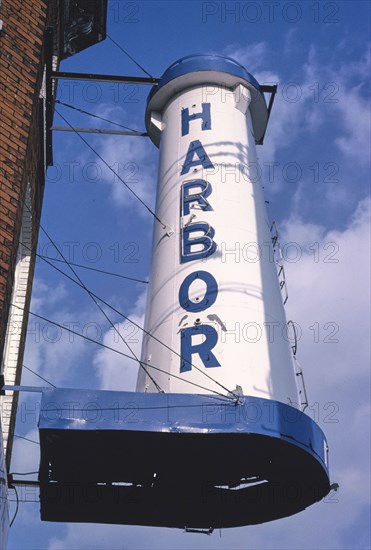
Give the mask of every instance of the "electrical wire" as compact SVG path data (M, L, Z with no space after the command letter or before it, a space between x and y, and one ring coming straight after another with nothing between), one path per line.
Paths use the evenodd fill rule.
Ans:
M112 41L127 57L135 63L135 65L151 78L153 78L153 76L147 71L122 47L114 40L109 36L107 32L106 33L106 37ZM88 15L85 10L78 5L76 1L73 1L73 3L79 12L83 14Z
M91 291L89 291L94 297L108 307L113 311L125 319L147 335L152 338L167 349L181 358L181 355L176 351L156 337L147 331L130 318L113 306L97 295ZM206 377L216 384L224 390L229 394L233 395L233 399L238 401L238 395L233 392L220 383L201 369L192 363L191 362L192 367L199 371ZM36 255L45 261L49 265L74 283L82 288L85 288L80 283L63 271L56 266L52 264L44 257L36 253ZM171 373L166 373L172 376L176 376ZM28 249L31 250L27 245L24 246ZM63 260L64 262L68 264L67 260ZM41 229L43 227L40 225Z
M35 252L35 254L44 260L48 264L77 285L84 289L91 297L110 323L111 325L130 350L133 353L130 347L104 312L94 298L98 300L115 312L127 320L147 335L155 340L180 358L181 358L181 355L166 344L157 338L120 311L110 304L92 292L87 288L58 248L44 227L40 223L40 228L57 251L63 257L63 262L67 264L75 276L78 278L80 282L77 281L62 270L61 270L51 263L44 257ZM238 402L239 396L216 380L201 369L191 363L192 366L197 370L232 396L231 398ZM150 375L142 363L136 358L143 369L152 381L157 389L162 392L158 385ZM33 251L30 247L19 241L19 243L24 245L28 250ZM24 200L24 204L31 214L30 208ZM173 373L165 373L171 376L175 376Z
M167 228L166 224L158 217L155 213L123 179L119 175L105 160L89 143L68 121L56 108L55 111L63 120L75 134L79 136L79 137L89 148L103 163L125 186L137 199L158 222L162 225L163 229Z
M14 433L14 437L15 437L26 440L26 441L39 445L39 442L34 440L32 440L26 437L15 434Z
M176 355L181 358L180 354L165 343L152 334L147 331L133 320L122 312L94 293L90 291L92 295L106 306L132 324L141 331L148 336L152 338L167 349ZM201 369L192 363L191 362L191 366L200 372L206 377L216 384L228 393L234 396L234 399L238 399L238 395L233 392L220 383ZM78 282L62 270L52 264L43 258L45 262L55 269L78 286L83 287ZM167 373L171 376L176 376L171 373Z
M135 132L140 132L139 130L133 129L124 125L118 123L105 118L82 109L61 101L61 100L56 99L54 102L79 112L95 118L109 123L130 131Z
M100 305L97 300L93 294L85 285L80 277L66 259L53 240L43 226L40 223L40 228L47 237L74 275L80 284L80 286L84 289L101 312L107 321L110 325L127 347L134 357L139 363L140 366L151 380L156 388L160 392L164 392L161 388L144 366L142 362L139 361L135 353L129 344L128 344L112 321L108 316Z
M40 502L40 500L31 500L28 498L23 498L18 499L18 502L22 502L22 505L25 502L31 504L36 504ZM9 502L14 502L14 500L10 499L9 498Z
M18 501L20 503L30 503L34 504L36 503L40 503L40 500L31 500L28 498L23 498L25 499L19 498ZM13 502L15 501L10 498L9 497L9 502ZM21 483L20 485L22 485Z
M48 380L40 375L36 372L30 368L23 364L23 368L27 369L29 371L53 387L56 388L56 386Z
M15 491L16 497L16 509L12 519L9 525L9 528L11 528L17 516L17 515L19 508L19 498L17 490L15 486L10 487Z
M87 266L79 264L73 262L69 262L70 265L93 271L112 276L118 277L123 279L145 284L148 284L148 281L139 279L132 277L126 276L116 273L106 271L91 267L92 266ZM53 258L47 256L39 255L41 254L36 254L39 258L62 263L65 263L65 261L61 259Z
M148 336L152 338L162 345L167 349L181 358L181 355L159 339L147 331L139 325L129 317L124 314L116 308L91 291L89 291L94 297L108 307L113 311L131 323ZM192 363L191 362L191 366L200 372L209 379L223 389L229 394L233 396L232 400L238 400L238 395L221 384L219 382ZM79 287L84 288L84 286L62 270L48 261L45 257L35 253L39 257L44 260L47 264L67 278ZM23 245L30 251L32 251L32 249L20 241L18 242ZM171 373L166 373L170 376L176 376ZM69 263L65 260L59 260L65 263ZM39 226L43 229L41 225ZM48 236L49 240L51 238Z
M107 38L117 47L130 59L137 65L137 67L141 69L145 74L151 78L154 78L153 75L152 75L145 69L119 44L109 35L107 33Z
M112 347L102 343L87 336L78 332L68 328L52 320L31 311L28 313L44 321L60 328L66 331L82 338L88 341L96 344L104 348L114 352L131 360L136 362L141 363L138 359ZM223 398L231 399L233 398L227 395L227 396L209 388L207 388L196 383L169 372L154 365L146 365L150 368L180 380L194 386L199 388L213 393ZM10 304L16 308L24 311L25 309L21 307L14 304ZM21 436L14 435L18 437L28 440L28 439ZM30 440L29 441L39 444L37 442Z

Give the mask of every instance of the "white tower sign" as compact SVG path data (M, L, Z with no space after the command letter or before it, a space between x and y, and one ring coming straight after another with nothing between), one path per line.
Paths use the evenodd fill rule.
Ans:
M150 97L147 108L147 127L151 138L160 149L160 162L157 197L156 214L166 227L156 222L153 243L153 255L146 323L148 335L144 338L142 360L145 369L140 369L137 390L142 391L158 391L151 378L167 393L199 393L199 386L224 393L226 388L248 395L272 399L291 405L298 403L291 348L287 338L286 321L273 253L270 230L258 167L255 144L261 140L267 123L267 108L258 84L244 68L230 59L206 56L192 57L184 59L170 67L162 79L163 83ZM151 369L152 364L178 377Z

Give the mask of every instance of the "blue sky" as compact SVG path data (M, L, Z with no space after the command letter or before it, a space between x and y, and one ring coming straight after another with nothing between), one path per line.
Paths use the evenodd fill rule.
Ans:
M9 549L159 548L370 549L369 512L370 481L369 370L369 267L370 55L369 51L370 11L368 2L129 2L109 0L108 34L132 54L156 78L176 59L192 53L225 53L243 64L261 84L280 84L264 144L257 149L271 218L279 222L289 293L286 315L300 326L298 357L304 371L310 403L307 413L323 427L329 442L331 480L340 484L340 490L297 516L262 525L222 531L209 537L174 530L137 527L48 523L40 521L36 490L20 490L22 502L9 538ZM153 219L75 134L54 132L54 166L48 170L42 224L70 261L136 278L148 278ZM30 316L25 364L58 386L135 390L136 364ZM121 350L113 331L85 293L40 260L37 264L31 310ZM149 87L60 81L58 93L60 100L133 128L144 129L144 109ZM150 206L154 206L158 151L147 137L84 136ZM141 324L143 320L146 285L81 269L79 273L87 287ZM129 75L144 75L109 39L62 63L61 70ZM37 440L38 395L22 395L16 434ZM25 472L38 470L38 445L19 439L15 441L12 471ZM72 125L105 127L109 125L61 106L57 107ZM136 350L140 350L140 333L116 314L110 317ZM38 252L52 257L56 254L45 235L41 234ZM23 384L37 385L42 382L27 370L23 374ZM66 125L56 114L55 125Z

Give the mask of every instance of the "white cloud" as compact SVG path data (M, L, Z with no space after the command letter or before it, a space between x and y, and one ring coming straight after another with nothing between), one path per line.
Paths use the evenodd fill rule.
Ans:
M156 163L158 155L156 150L148 137L121 136L107 135L103 138L94 139L93 147L112 170L108 168L106 164L94 156L93 160L98 163L105 182L110 188L110 195L116 207L129 206L133 208L141 215L146 215L145 208L128 188L132 189L151 209L154 205L154 197L157 175ZM132 129L140 129L137 122L133 121L132 114L118 105L102 104L96 114L102 117L115 121ZM92 153L87 148L80 159L81 163L85 164L92 160ZM107 127L107 123L97 121L97 126ZM142 122L141 129L144 130Z
M368 433L366 419L362 412L368 398L370 349L369 344L370 324L369 313L370 293L369 289L370 271L370 208L368 200L364 200L358 206L347 227L342 231L324 231L322 227L304 223L297 219L290 219L283 226L283 242L298 244L291 248L293 259L298 250L301 255L297 262L286 262L285 268L290 299L287 305L288 316L300 325L301 335L298 347L299 360L302 364L311 402L318 402L322 412L322 421L331 416L332 405L327 407L328 416L324 408L327 403L335 403L334 408L338 409L337 419L339 423L324 425L335 439L335 450L336 462L344 464L344 457L351 459L353 444L351 439L343 439L343 434L336 430L346 422L350 426L359 417L364 430ZM369 456L366 447L365 456ZM288 256L291 250L287 247Z
M300 132L310 131L318 127L321 121L320 115L313 102L313 93L309 88L312 83L311 79L304 78L302 81L282 82L282 77L276 72L269 70L262 70L261 68L269 52L268 46L264 41L246 46L231 45L224 49L224 53L228 55L246 67L261 85L268 85L279 84L278 91L276 96L273 110L263 148L258 148L260 162L273 162L278 149L287 147L294 142Z
M343 529L351 528L357 517L369 505L369 494L364 489L369 482L370 464L370 420L369 416L370 360L369 338L370 332L369 306L370 302L369 282L370 278L370 205L368 200L361 201L344 231L324 231L323 227L304 223L297 219L290 219L283 225L283 242L302 244L300 260L296 262L287 262L285 267L290 297L287 308L290 317L298 323L302 332L298 347L298 355L303 367L309 396L310 406L307 412L311 417L316 416L329 440L330 450L331 478L340 484L337 506L330 506L326 515L328 526L327 532L330 540L336 540L339 521Z
M43 320L31 315L28 323L25 359L25 364L57 386L81 386L82 382L86 373L85 369L89 369L89 363L87 359L94 350L94 344L90 343L71 331L81 334L95 340L100 340L107 326L107 322L93 304L76 308L76 302L66 290L63 283L54 286L39 278L34 286L30 309L50 320ZM23 376L35 383L34 375L24 370ZM39 385L45 385L43 381L38 380ZM56 326L54 322L60 325Z
M157 176L156 163L156 156L153 145L148 138L142 137L116 137L110 136L105 138L98 150L100 154L117 175L113 174L107 167L102 165L102 169L105 176L106 181L110 186L112 198L117 207L121 207L124 205L132 207L141 215L146 215L146 209L124 184L121 180L124 180L128 187L134 191L147 206L153 209L154 203L154 195Z
M369 77L370 63L369 49L358 62L344 62L337 68L330 62L326 64L319 60L319 55L314 45L309 49L307 62L303 67L303 74L301 79L296 78L291 81L283 81L283 77L274 71L260 70L268 55L269 49L265 41L245 46L233 44L224 49L224 53L235 59L247 68L261 84L279 84L264 146L257 149L261 162L274 162L277 150L290 147L300 135L304 137L306 133L312 133L329 123L331 117L336 116L342 132L334 140L340 152L350 159L367 165L370 157L370 101L364 93L365 83ZM287 33L287 40L292 42L297 36L293 29ZM280 186L275 186L274 190L278 190Z
M360 360L359 368L352 368L352 377L364 376L367 347L369 321L365 305L370 303L369 283L370 271L369 255L370 247L370 208L369 199L364 199L358 206L346 228L342 231L332 230L325 232L323 227L301 222L298 218L289 220L281 226L283 243L297 243L300 248L298 261L287 261L285 267L291 299L288 308L290 315L306 328L306 343L316 338L316 330L320 340L325 340L321 346L314 346L321 349L321 361L327 364L325 377L321 377L321 388L325 385L328 389L339 380L341 376L347 377L349 373L349 363L354 363L354 356ZM293 245L291 255L294 260L298 252L297 247ZM319 329L308 329L314 323L318 323ZM326 323L335 323L337 326L325 328ZM286 244L287 256L290 256L290 245ZM339 345L332 344L330 340L339 340ZM338 332L331 337L330 333L336 331L338 325Z
M365 164L369 162L370 156L370 102L362 97L359 92L359 87L355 87L347 90L346 94L344 94L344 100L340 102L335 106L341 116L345 132L343 136L339 137L335 141L341 152L345 154L350 159Z
M146 217L148 213L146 209L128 188L132 190L146 205L153 209L156 189L158 152L148 137L141 136L111 135L104 135L84 138L98 154L101 159L87 146L78 141L80 153L76 159L76 152L72 150L74 161L81 169L82 174L90 178L89 182L94 182L94 178L105 183L109 190L109 196L116 208L128 207L132 208L140 215ZM143 121L139 124L134 116L137 108L132 112L117 104L101 103L94 114L116 122L134 130L145 131ZM94 127L101 128L121 129L95 118Z
M101 389L112 390L135 391L138 368L137 362L107 349L101 349L97 353L94 359L94 366L99 377ZM127 320L123 322L115 324L115 331L112 327L104 336L103 341L104 345L108 346L130 356L135 356L140 359L143 332L138 327L143 327L144 323L144 314L146 294L145 292L139 296L133 309L128 316L131 321Z
M264 64L269 53L268 43L264 41L251 44L247 47L241 46L237 44L233 44L229 45L224 49L223 53L228 56L237 61L246 68L247 71L253 74L253 72L261 68Z
M370 113L371 103L364 85L369 78L370 68L370 52L368 47L359 61L344 62L338 67L320 63L316 49L312 47L309 56L308 61L304 68L307 83L311 82L314 98L318 98L318 103L322 104L321 114L326 116L326 110L335 113L342 128L342 135L336 138L335 142L341 153L345 154L348 159L366 164L370 161ZM313 89L318 84L318 95L316 89Z
M36 313L40 313L44 306L52 307L58 303L62 302L68 293L64 281L59 282L57 285L51 286L47 285L44 281L39 278L36 278L33 284L33 289L31 306L31 310Z

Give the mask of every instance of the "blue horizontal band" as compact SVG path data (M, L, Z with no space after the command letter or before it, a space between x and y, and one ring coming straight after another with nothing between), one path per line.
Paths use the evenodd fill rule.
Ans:
M54 389L43 392L39 426L40 430L46 429L87 431L94 430L118 430L148 432L158 432L203 434L216 433L258 434L281 439L304 449L321 463L328 473L325 454L326 440L321 429L311 418L296 408L277 401L249 396L242 396L241 403L237 405L228 398L209 395L183 394L172 394L82 390L76 389Z

